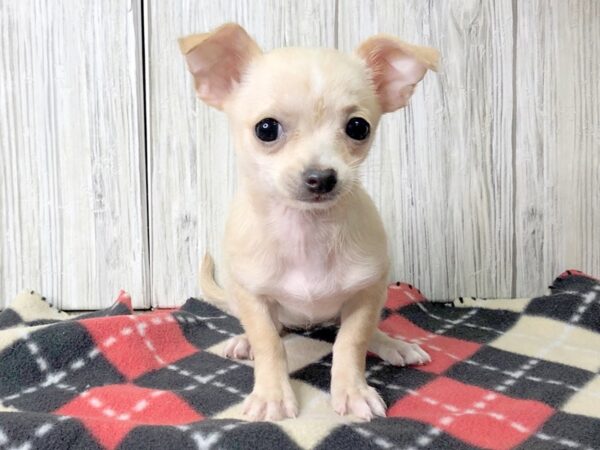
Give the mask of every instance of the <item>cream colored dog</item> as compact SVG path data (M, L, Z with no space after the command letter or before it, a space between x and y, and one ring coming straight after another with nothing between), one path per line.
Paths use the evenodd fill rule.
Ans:
M285 350L280 335L284 327L303 328L326 321L340 320L340 328L334 345L331 378L332 406L340 414L351 413L366 420L385 415L385 403L365 379L365 362L367 349L393 365L423 364L431 360L417 345L391 338L376 328L385 299L389 266L386 237L376 208L359 181L358 166L365 160L381 115L405 106L425 72L436 67L437 51L408 44L390 36L378 35L362 43L353 56L329 49L284 48L264 53L239 25L226 24L210 33L184 37L179 42L193 77L198 98L228 114L235 141L239 172L239 187L227 224L224 242L227 278L224 291L214 282L212 258L206 255L200 280L205 295L238 316L247 334L231 339L224 352L228 357L255 358L255 386L244 405L244 413L253 420L276 420L297 415L298 405L290 383Z

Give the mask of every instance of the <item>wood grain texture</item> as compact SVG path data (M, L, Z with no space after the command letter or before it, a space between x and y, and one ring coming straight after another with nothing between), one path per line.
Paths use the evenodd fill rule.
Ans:
M153 304L160 306L179 305L187 297L200 294L197 279L199 263L204 252L208 250L219 260L221 253L221 243L226 215L236 184L236 173L234 155L224 114L210 108L196 100L191 79L177 45L176 39L184 35L209 30L225 22L238 22L250 32L264 50L284 46L335 46L335 4L333 0L321 0L282 2L275 0L240 0L224 2L181 0L154 0L149 3L148 23L150 64L148 73L150 130L149 137L149 180L151 231L151 264Z
M148 263L144 189L141 114L142 95L140 46L141 16L138 2L117 0L90 2L72 0L59 2L4 0L0 3L0 199L0 305L5 304L21 289L29 287L47 295L52 302L62 308L86 309L108 306L122 287L128 289L138 306L147 306Z
M439 73L428 73L407 108L384 117L365 170L365 184L378 205L386 226L393 258L393 277L415 283L429 298L445 298L461 295L486 296L510 296L512 279L512 150L511 135L512 113L512 13L510 1L500 0L491 2L469 1L434 2L381 0L374 1L353 0L340 2L339 15L340 49L350 51L361 40L375 33L390 33L410 42L437 48L442 56Z
M557 274L568 268L577 268L596 275L600 275L600 2L593 0L575 1L538 0L517 3L516 90L517 107L515 127L516 135L516 282L519 294L524 296L535 294Z

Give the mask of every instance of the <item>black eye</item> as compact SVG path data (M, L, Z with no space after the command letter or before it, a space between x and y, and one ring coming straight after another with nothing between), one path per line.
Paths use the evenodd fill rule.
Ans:
M345 130L347 135L352 139L361 141L365 139L369 136L370 132L370 126L368 122L364 119L359 117L352 117L348 122Z
M276 140L280 136L282 129L280 123L276 120L272 118L265 118L256 124L255 129L255 133L258 138L262 141L267 142L271 142Z

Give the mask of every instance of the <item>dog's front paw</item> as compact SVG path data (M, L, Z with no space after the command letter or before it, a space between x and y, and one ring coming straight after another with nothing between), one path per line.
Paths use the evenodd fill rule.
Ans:
M255 386L252 393L246 399L243 406L243 412L251 421L259 421L263 420L270 421L275 421L287 418L295 418L298 414L298 406L296 397L288 380L282 383L277 387L263 388L259 386Z
M431 362L431 357L418 345L413 343L409 343L399 339L395 339L388 336L380 337L375 336L369 346L369 351L373 352L385 361L393 365L399 366L412 365L412 364L421 365Z
M369 421L376 416L386 417L386 405L376 390L365 383L357 383L339 386L332 384L332 405L334 410L341 415L352 414L364 420Z

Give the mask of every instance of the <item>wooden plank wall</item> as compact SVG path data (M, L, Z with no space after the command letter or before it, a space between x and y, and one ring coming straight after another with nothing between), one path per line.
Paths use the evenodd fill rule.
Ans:
M516 3L516 34L517 38L515 83L516 89L515 151L516 194L514 212L516 244L515 248L516 280L519 295L533 295L558 273L567 268L580 268L600 277L600 2L592 0L582 1L557 1L535 0Z
M142 106L141 15L138 1L106 0L96 2L28 0L1 0L0 5L0 300L0 308L25 287L40 291L61 308L80 309L97 308L111 303L121 287L129 289L138 307L149 305L147 235L146 228Z
M427 75L408 108L385 117L364 170L365 183L381 211L390 237L394 278L412 282L434 299L464 295L495 297L525 296L542 293L557 273L572 266L600 276L600 4L595 0L478 0L456 1L434 0L236 0L221 2L202 0L140 0L128 5L118 1L36 3L33 9L16 0L0 3L0 76L10 77L7 84L0 83L0 143L1 147L0 294L5 298L24 284L37 286L72 307L89 307L104 302L116 285L127 287L143 303L170 307L199 292L196 281L199 258L207 249L218 257L226 212L236 185L235 162L224 115L198 102L175 39L181 35L208 30L228 20L241 23L265 50L290 45L335 47L348 52L373 33L388 32L409 41L439 48L443 57L440 72ZM145 67L141 63L140 11L144 10ZM16 40L35 40L41 44L16 50ZM146 243L146 214L149 228L149 248Z

